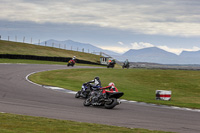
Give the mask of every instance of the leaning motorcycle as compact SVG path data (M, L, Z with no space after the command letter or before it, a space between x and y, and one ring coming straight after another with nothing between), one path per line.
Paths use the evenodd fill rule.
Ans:
M94 86L94 87L89 84L91 83L85 83L82 85L82 89L75 94L75 98L81 98L79 97L84 98L88 98L89 95L91 91L92 91L96 90L100 88L100 86Z
M116 92L106 91L105 89L105 93L101 93L103 92L103 89L100 90L92 91L89 96L84 102L83 105L86 106L91 106L89 105L96 106L103 106L107 109L111 109L115 107L117 105L121 103L119 99L122 95L123 96L124 93L122 92Z
M71 66L73 67L75 65L75 61L73 60L69 60L67 65L68 67Z

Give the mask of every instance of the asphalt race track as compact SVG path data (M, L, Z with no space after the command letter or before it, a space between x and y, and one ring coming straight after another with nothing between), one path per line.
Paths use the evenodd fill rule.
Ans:
M153 130L157 130L170 131L184 133L200 133L200 112L196 111L181 110L168 108L164 108L157 106L150 106L152 105L125 102L111 110L105 109L101 107L83 107L83 99L76 99L73 94L59 92L39 86L32 84L27 81L25 77L29 74L33 72L46 70L61 69L70 69L63 65L52 65L10 64L0 64L0 112L19 114L25 115L45 117L58 119L78 121L83 122L105 124L119 126L123 126L133 128L143 128ZM76 66L73 68L87 68L84 66Z

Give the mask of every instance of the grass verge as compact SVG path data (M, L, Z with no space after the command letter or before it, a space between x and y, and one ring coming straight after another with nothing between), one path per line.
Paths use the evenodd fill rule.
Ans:
M122 127L110 126L106 125L94 124L78 122L62 120L49 119L47 118L35 117L20 115L8 114L0 113L0 132L3 133L166 133L168 132L158 131L154 131L143 129L133 129Z
M70 70L59 70L37 73L29 77L32 81L43 85L47 85L56 86L76 91L80 90L83 83L92 80L95 76L99 76L102 82L102 86L107 86L109 82L114 82L117 88L126 94L122 98L124 99L150 103L161 104L176 106L194 108L200 108L200 71L178 70L160 70L138 69L72 69ZM172 97L171 101L167 101L155 100L155 90L172 90Z

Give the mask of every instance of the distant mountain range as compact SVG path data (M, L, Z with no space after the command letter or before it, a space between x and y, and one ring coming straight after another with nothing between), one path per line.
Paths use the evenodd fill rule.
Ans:
M147 48L136 50L131 49L122 55L122 57L129 59L130 61L137 62L148 62L152 63L169 64L200 64L200 51L193 52L189 51L184 51L179 55L173 54L175 53L168 52L159 48L155 47L150 47L148 48Z
M133 61L133 60L137 62L144 62L161 63L167 63L174 62L174 59L176 59L177 55L163 50L156 47L149 47L151 48L147 48L136 50L130 49L130 50L123 54L123 56L128 58L128 59Z
M77 42L70 40L63 41L59 41L51 39L40 43L43 45L65 49L77 51L83 51L87 53L94 53L99 54L99 52L103 52L107 54L120 61L124 61L127 59L131 62L146 62L151 63L170 64L200 64L200 51L184 51L179 55L173 54L175 53L168 52L159 48L155 47L151 47L137 50L131 49L126 52L123 54L122 55L117 53L113 51L105 50L98 47L94 46L90 44Z

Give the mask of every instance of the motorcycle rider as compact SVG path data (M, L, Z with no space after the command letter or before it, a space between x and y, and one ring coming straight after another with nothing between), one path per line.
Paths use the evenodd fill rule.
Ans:
M89 97L85 100L83 104L85 105L83 106L91 106L89 105L96 106L102 106L102 104L105 108L110 109L114 108L117 105L121 103L118 99L119 98L125 93L121 92L118 92L118 89L116 88L114 83L112 82L108 84L108 86L100 88L100 90L94 91L91 92ZM105 90L108 89L110 90Z
M71 59L73 62L74 64L76 61L76 56L72 56L74 57Z
M73 56L72 60L75 60L76 58L76 56Z
M129 62L127 58L124 63L124 67L125 66L129 65Z
M117 62L113 59L111 60L109 60L107 66L107 68L111 67L114 68L114 66L116 63Z
M97 101L96 99L97 102L99 100L97 99L106 98L106 92L111 92L109 93L118 92L118 89L116 88L114 83L112 82L111 81L108 85L108 86L100 88L102 91L103 92L99 93L99 96L97 93L95 94L96 93L92 94L98 96L96 97ZM109 90L106 90L107 89Z
M105 94L107 92L118 92L118 89L116 88L114 83L112 82L111 81L108 85L108 86L101 88L99 89L103 89L102 93ZM109 91L107 90L104 89L109 89Z
M92 80L86 83L86 84L90 85L88 87L89 89L96 88L100 88L101 86L101 82L99 77L97 76L93 79L95 80ZM85 90L86 92L85 88L82 88L81 96L84 96L83 92L84 93ZM92 85L92 83L93 83L93 84Z

